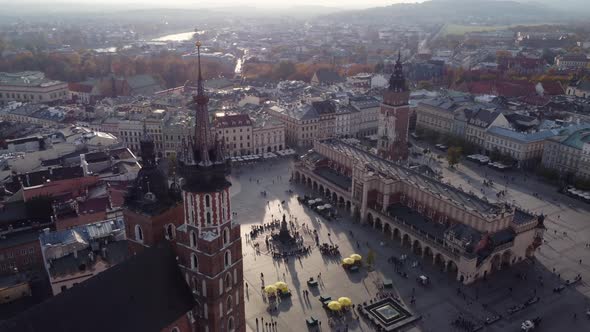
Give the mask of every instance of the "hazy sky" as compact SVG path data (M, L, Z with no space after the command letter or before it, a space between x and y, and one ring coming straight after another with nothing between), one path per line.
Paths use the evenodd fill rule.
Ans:
M44 4L57 3L70 3L92 5L98 6L104 4L111 6L116 5L120 5L126 7L130 5L134 5L134 7L154 7L158 6L163 7L222 7L240 5L247 5L259 7L287 7L307 5L327 6L332 7L364 8L389 5L395 3L411 3L422 2L425 0L297 0L295 1L281 0L203 0L199 1L191 0L24 0L19 3L40 2ZM15 0L0 0L0 3L9 3L16 6Z

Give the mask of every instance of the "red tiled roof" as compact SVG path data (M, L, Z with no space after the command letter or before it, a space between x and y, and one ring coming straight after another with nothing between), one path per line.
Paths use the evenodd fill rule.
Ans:
M563 95L565 92L560 82L556 81L544 81L546 82L541 82L544 92L544 94L549 95Z
M508 97L517 97L534 95L536 92L534 84L530 82L526 82L514 81L509 82L498 82L496 85L496 91L499 96Z
M89 199L83 202L79 202L79 214L88 213L101 212L106 210L109 206L109 201L108 197L104 196L102 197L98 197Z
M68 83L68 89L71 91L85 93L89 93L92 91L93 87L92 85L87 85L79 83Z

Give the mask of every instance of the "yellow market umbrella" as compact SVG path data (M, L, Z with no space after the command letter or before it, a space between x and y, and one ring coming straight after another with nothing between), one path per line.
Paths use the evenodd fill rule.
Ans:
M279 281L280 282L276 282L274 285L276 288L282 290L280 291L284 291L288 290L288 286L285 282Z
M338 304L339 302L342 306L347 307L352 305L352 302L350 298L346 297L342 297L338 298Z
M329 309L333 311L337 311L341 310L342 306L338 301L330 301L327 306L328 306Z
M344 258L342 261L343 264L346 265L350 265L354 264L355 260L349 257L348 258Z
M276 287L273 285L269 285L265 287L264 290L267 294L273 294L277 292L277 287Z
M358 254L353 254L349 257L355 261L359 261L362 260L362 256Z

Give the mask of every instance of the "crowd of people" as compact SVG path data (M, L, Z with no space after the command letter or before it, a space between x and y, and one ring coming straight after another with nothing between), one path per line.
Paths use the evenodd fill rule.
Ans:
M333 245L326 243L322 243L319 248L321 253L325 255L338 256L340 255L339 249L338 245Z

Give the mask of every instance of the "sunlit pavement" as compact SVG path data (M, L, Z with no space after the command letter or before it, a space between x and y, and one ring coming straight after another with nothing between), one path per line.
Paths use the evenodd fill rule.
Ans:
M326 222L312 211L297 202L296 194L311 193L301 186L289 183L292 165L288 159L234 167L232 178L232 207L245 235L252 226L270 222L272 218L281 218L283 214L292 215L299 225L305 223L319 232L320 241L338 244L343 257L357 252L366 258L369 243L376 253L375 271L369 272L363 267L359 273L349 274L340 265L340 259L322 256L317 249L300 261L291 258L286 265L265 254L257 255L251 244L243 237L244 273L249 292L245 298L247 324L252 331L256 331L256 317L259 321L258 331L267 331L261 319L277 321L276 331L307 331L305 320L312 316L322 321L322 330L344 330L344 326L329 327L326 313L318 299L320 294L333 297L348 296L356 303L363 302L375 297L378 291L377 286L385 277L394 281L394 293L401 297L403 303L423 319L405 331L460 331L449 324L460 314L476 323L497 312L507 317L506 308L521 303L535 294L541 297L541 301L484 329L488 331L518 331L523 320L543 316L541 331L589 331L590 321L584 314L588 305L589 289L584 280L590 280L590 249L585 247L585 241L590 242L588 227L590 216L580 202L572 202L575 207L571 208L564 204L557 206L530 196L534 192L552 194L563 199L558 193L529 179L526 184L507 184L507 199L516 199L521 206L548 214L546 242L537 254L538 260L535 265L527 261L508 270L499 271L484 281L464 287L426 261L421 261L394 241L371 229L352 222L347 215L339 221ZM294 294L291 299L280 303L277 312L267 313L268 305L262 295L260 273L264 273L265 284L285 280ZM445 179L463 187L474 186L473 191L479 191L483 171L488 169L468 166L459 166L459 171L450 172L443 168ZM419 261L423 266L414 268L407 264L404 269L409 275L408 279L401 278L387 261L387 257L408 254L410 262ZM568 288L559 295L551 290L560 283L557 274L563 279L572 279L579 272L583 277L582 283ZM317 292L310 291L308 299L303 296L303 290L309 290L306 283L310 276L316 278L320 272L323 280ZM349 331L374 331L362 318L348 322ZM423 273L434 281L427 288L419 285L414 279ZM519 272L527 273L527 280L519 280L514 275ZM410 305L411 289L415 289L416 302ZM266 191L267 197L262 197L260 191ZM294 190L294 194L287 193L288 188ZM490 199L496 195L489 190ZM312 235L305 234L307 241ZM356 250L357 240L361 247ZM457 295L458 287L462 293ZM283 200L287 203L280 207Z

